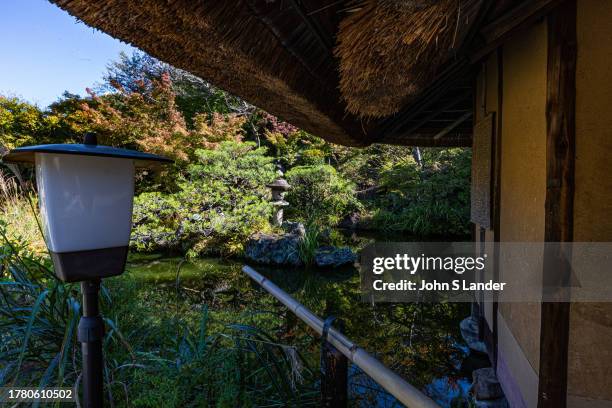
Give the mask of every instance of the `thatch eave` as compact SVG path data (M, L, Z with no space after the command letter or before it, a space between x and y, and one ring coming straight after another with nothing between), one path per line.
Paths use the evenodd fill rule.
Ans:
M150 1L134 2L127 0L88 1L82 0L54 0L53 2L80 20L179 68L190 72L303 129L337 143L357 146L367 144L366 131L360 121L346 115L343 108L338 102L337 89L333 84L314 74L301 64L274 36L251 11L246 1L210 2L211 5L183 0L171 2ZM262 65L262 59L269 62Z
M346 100L341 94L339 60L333 55L341 19L347 17L346 5L354 1L328 3L320 0L229 0L225 2L141 0L50 0L80 20L179 68L186 70L311 133L336 143L353 146L363 146L376 142L426 146L451 145L468 145L470 140L469 129L465 126L433 139L457 118L440 119L433 116L444 113L445 102L460 90L462 97L453 111L458 117L471 108L471 89L465 90L460 74L444 80L452 84L434 99L427 99L427 111L422 101L429 93L430 85L425 84L402 109L394 108L397 113L379 118L372 118L348 111ZM472 16L480 0L461 0L470 4ZM466 37L467 30L462 27L461 38ZM434 124L427 121L430 117L435 119ZM430 80L436 87L437 80Z

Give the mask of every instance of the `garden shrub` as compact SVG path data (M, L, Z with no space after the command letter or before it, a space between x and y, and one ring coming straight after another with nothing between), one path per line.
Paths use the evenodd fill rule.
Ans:
M381 185L385 193L370 203L370 215L364 222L363 226L375 229L383 229L408 232L419 235L433 235L456 236L469 234L469 226L471 150L467 149L454 148L450 149L429 149L422 168L409 156L403 162L384 169L381 175Z
M226 141L220 143L215 150L196 150L196 161L187 167L185 179L179 182L179 191L173 194L151 193L143 193L135 199L134 211L133 246L139 250L151 251L172 249L194 255L209 253L228 255L241 252L243 243L252 233L270 228L269 219L271 212L268 189L265 185L274 179L275 173L271 158L266 156L265 148L256 148L253 143L241 143Z
M300 160L301 164L306 165L321 165L325 163L325 159L326 155L324 151L314 148L310 148L302 151L301 153Z
M354 182L359 190L363 190L380 184L381 174L386 170L403 162L412 155L412 147L376 144L363 148L337 148L338 152L337 157L338 163L335 167L347 178Z
M287 216L309 224L316 224L329 226L337 224L344 215L353 210L359 208L359 203L355 197L355 187L350 181L343 178L332 166L326 165L300 166L292 168L285 176L292 187L287 194L286 198L290 205L287 209Z
M265 142L270 145L271 149L278 163L285 167L320 165L331 162L335 146L318 137L312 135L302 130L297 129L286 123L276 121L274 126L269 124L264 128ZM267 129L271 127L276 130Z

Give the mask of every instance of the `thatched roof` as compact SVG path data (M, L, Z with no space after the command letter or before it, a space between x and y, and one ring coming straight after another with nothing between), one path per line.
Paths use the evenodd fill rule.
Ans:
M50 0L89 25L131 44L164 61L191 72L297 126L333 142L349 145L365 145L375 142L428 145L469 145L471 141L471 122L468 114L472 108L472 78L470 68L459 56L464 43L479 20L483 0L328 0L234 0L214 1L192 0Z
M340 24L335 52L340 64L340 90L349 112L364 117L385 117L396 113L420 93L435 76L441 66L458 52L480 5L480 0L422 0L408 1L386 0L363 0Z

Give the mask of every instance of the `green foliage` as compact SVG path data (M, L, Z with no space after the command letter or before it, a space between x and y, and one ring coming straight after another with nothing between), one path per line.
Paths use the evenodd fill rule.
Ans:
M73 357L79 353L80 348L76 340L76 330L80 309L75 286L62 283L55 278L48 261L40 258L29 251L27 242L8 238L5 224L0 222L0 324L2 331L0 345L0 364L3 368L0 374L0 385L31 386L73 386L81 369ZM106 336L105 342L114 342L119 334L111 330ZM111 360L109 369L113 370L119 362Z
M34 141L34 135L44 126L43 122L42 113L34 106L15 98L8 98L0 95L0 144L8 148L12 148L30 144Z
M287 167L314 165L321 165L332 160L334 151L334 146L320 138L309 134L307 132L293 128L289 125L281 122L275 125L281 130L271 130L265 129L265 134L266 140L272 147L272 151L280 164Z
M303 165L323 165L325 161L326 156L324 151L314 148L310 148L302 151L301 154L300 160Z
M179 226L182 221L179 217L182 215L182 207L179 200L175 194L166 194L158 192L145 192L136 197L134 201L132 234L131 236L133 248L140 251L151 251L173 249L179 249L181 237Z
M381 185L385 192L370 204L371 218L364 224L375 229L385 229L410 232L419 235L435 235L454 236L467 234L469 222L469 186L471 159L471 151L467 149L453 148L449 149L426 149L424 156L424 164L422 169L410 156L399 164L383 169L381 176Z
M379 185L381 176L383 172L401 163L412 155L412 147L375 144L364 148L337 148L336 157L338 170L346 177L356 183L360 190Z
M103 343L105 360L104 397L108 406L183 406L187 407L206 406L226 407L273 406L280 401L292 406L310 405L313 401L311 370L304 368L301 355L288 352L294 348L279 344L265 332L252 326L235 323L212 327L207 305L196 309L188 302L181 302L178 296L173 306L154 289L144 291L126 276L108 281L110 287L102 287L102 308L106 329ZM82 388L80 346L75 336L81 309L78 285L62 283L55 278L48 262L28 252L26 243L7 240L5 226L0 223L0 340L0 386L69 387ZM297 383L294 379L296 370L300 370L304 383ZM115 297L122 302L114 302Z
M321 225L335 225L346 213L363 210L361 227L409 232L415 234L464 234L467 230L469 153L460 149L423 149L423 166L412 159L413 148L381 145L374 145L361 149L336 146L261 111L219 90L197 77L138 52L131 55L121 54L118 60L111 63L101 85L85 97L66 93L45 111L16 98L0 97L0 145L10 148L28 144L77 142L85 132L96 131L101 143L153 152L171 157L176 163L155 172L144 170L137 173L136 192L141 196L136 200L134 248L141 250L173 249L193 255L214 251L226 254L238 253L246 236L258 229L269 229L267 217L270 210L264 185L270 180L258 173L257 166L248 164L247 157L256 157L269 171L272 160L289 170L287 176L294 188L287 196L290 206L286 211L288 218ZM254 149L252 144L242 144L242 140L252 140L269 150L253 156L243 155L240 151ZM237 155L249 171L255 170L252 176L246 176L233 158ZM17 213L4 204L2 217L10 221ZM233 143L233 153L220 146L226 142ZM32 180L32 172L26 172L26 179Z
M131 384L132 406L142 407L163 406L179 406L198 407L202 406L231 407L254 407L282 401L280 406L299 406L308 402L309 398L304 392L304 385L293 383L291 375L295 363L286 352L286 348L274 342L272 338L264 332L251 326L231 324L218 334L208 335L209 329L205 326L197 333L184 333L179 340L176 364L170 364L162 359L154 360L148 369L137 371L134 380Z
M287 215L310 224L333 226L348 212L359 208L359 204L354 195L354 185L339 174L333 166L325 165L316 166L297 166L287 172L286 177L292 188L286 195L287 201L291 204L288 208Z
M268 222L271 211L266 184L272 181L275 175L271 157L266 157L264 148L256 148L253 143L220 142L217 149L196 151L197 161L187 167L185 179L179 183L180 190L173 194L147 193L135 198L133 244L138 249L150 251L165 249L176 249L194 256L203 253L218 252L226 255L240 252L243 244L252 233L270 228Z
M54 143L80 143L82 135L95 130L96 126L88 110L89 105L94 103L88 98L84 98L78 95L66 92L55 102L51 104L47 110L43 112L55 125L52 131L53 135ZM37 143L43 143L40 139L41 135L37 135Z
M62 118L58 116L53 112L45 112L41 110L36 106L14 97L8 97L0 95L0 147L11 148L34 144L58 142L61 138Z

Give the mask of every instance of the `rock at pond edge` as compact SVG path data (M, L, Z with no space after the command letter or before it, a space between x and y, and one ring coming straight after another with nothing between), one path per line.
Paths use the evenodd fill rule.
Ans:
M336 267L342 265L354 263L356 259L356 254L348 247L338 248L331 246L324 246L317 249L315 253L315 264L319 267L327 267L332 266Z
M273 235L260 233L249 238L245 246L245 257L250 260L260 264L269 265L278 265L301 266L303 263L299 256L299 246L302 238L296 234Z

